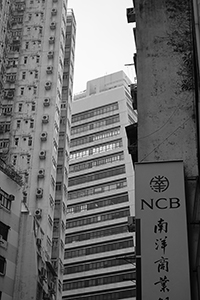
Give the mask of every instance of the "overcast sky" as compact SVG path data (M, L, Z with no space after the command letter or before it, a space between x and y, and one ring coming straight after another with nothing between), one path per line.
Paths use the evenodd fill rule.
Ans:
M133 23L128 24L126 16L126 8L134 6L132 0L68 0L68 8L73 8L77 25L76 39L75 58L74 83L73 93L77 93L84 90L86 87L86 82L93 79L115 72L122 70L126 73L129 78L133 81L135 76L134 67L132 66L127 67L125 64L133 63L133 54L135 50L135 45L133 35Z

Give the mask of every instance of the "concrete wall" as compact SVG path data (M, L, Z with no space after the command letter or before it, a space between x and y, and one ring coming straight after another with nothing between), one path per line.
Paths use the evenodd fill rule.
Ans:
M191 8L188 0L179 1L165 0L157 0L147 1L143 0L136 3L137 15L137 30L136 34L137 38L138 72L138 101L139 127L138 129L139 161L145 161L175 159L184 159L187 176L194 176L198 175L197 164L196 123L195 119L194 84L191 46L192 48L191 15Z
M136 2L136 40L137 44L138 114L138 148L139 162L146 161L179 160L183 160L185 169L186 189L188 212L189 236L192 292L193 292L192 299L199 300L198 289L198 274L197 276L199 257L198 244L199 226L193 225L199 223L199 205L198 201L199 197L198 178L199 173L198 166L198 112L195 90L193 38L192 25L193 12L192 9L192 1L186 0L141 0Z

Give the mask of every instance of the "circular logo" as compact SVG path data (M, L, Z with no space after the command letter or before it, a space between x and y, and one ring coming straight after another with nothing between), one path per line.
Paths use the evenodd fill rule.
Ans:
M169 181L165 176L157 175L159 176L155 176L151 179L150 184L151 189L155 192L164 192L169 186Z

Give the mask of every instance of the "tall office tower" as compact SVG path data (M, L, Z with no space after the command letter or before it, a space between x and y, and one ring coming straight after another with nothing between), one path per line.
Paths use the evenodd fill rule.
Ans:
M14 299L60 299L62 286L62 264L55 270L55 254L60 263L64 252L64 230L59 230L65 222L65 215L55 205L57 156L58 156L60 121L62 114L61 110L62 96L62 87L67 88L66 72L63 79L64 59L69 59L71 69L74 61L68 56L69 46L65 46L67 38L72 39L66 34L67 24L67 0L41 0L37 1L29 0L15 0L11 2L10 7L6 6L8 1L2 1L5 14L5 22L1 24L0 32L5 31L4 64L5 76L2 72L2 84L3 96L1 100L0 133L0 139L1 157L15 166L24 179L20 229L20 237L14 294ZM60 219L58 228L59 250L55 253L56 235L55 230L57 219ZM64 96L66 108L66 112L70 111L70 99ZM66 197L62 194L59 198L61 207L65 207ZM72 82L72 71L69 71L70 77ZM72 21L72 12L69 17ZM69 118L67 113L64 119ZM6 20L10 21L4 25Z
M86 91L75 96L72 106L72 113L69 178L65 248L64 274L63 281L63 300L133 299L135 295L135 267L133 258L134 252L133 238L134 232L128 232L127 219L132 220L130 216L134 216L133 179L133 170L130 156L127 150L126 126L136 121L136 115L133 110L129 89L130 81L124 73L120 71L88 82Z

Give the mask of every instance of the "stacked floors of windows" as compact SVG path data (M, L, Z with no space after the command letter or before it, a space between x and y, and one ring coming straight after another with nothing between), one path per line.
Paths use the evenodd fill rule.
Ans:
M84 299L98 300L105 299L132 299L135 295L135 262L133 256L134 252L133 235L127 232L127 218L130 214L128 194L126 191L122 192L118 192L114 195L100 197L79 203L70 204L68 207L68 218L66 223L65 252L64 277L63 286L63 299L77 300Z
M90 97L75 101L72 107L71 137L70 146L67 215L65 242L63 284L63 300L86 300L134 299L136 295L135 282L134 233L128 232L127 219L134 213L131 206L133 190L132 166L130 158L128 154L125 127L129 124L127 103L123 86L119 89L103 93L97 93L94 99ZM114 75L111 80L116 80ZM96 106L99 102L102 106Z
M77 300L84 299L98 300L105 299L132 299L135 295L135 261L133 257L134 252L133 235L127 232L127 218L130 214L128 194L125 190L121 192L117 191L115 195L104 196L79 203L70 203L68 206L68 216L66 224L65 251L64 277L63 286L63 299Z
M72 300L77 299L133 299L135 296L135 261L133 257L134 253L133 234L128 232L127 225L127 218L131 215L130 208L129 190L126 169L125 154L123 148L122 138L115 140L110 140L110 134L108 141L101 144L91 146L86 143L86 148L78 150L76 146L70 153L70 175L68 185L68 196L67 215L65 245L65 254L63 290L63 299L68 299ZM85 153L85 155L80 155L78 162L75 153ZM96 137L100 134L96 132ZM84 138L80 136L80 141ZM85 149L90 149L88 153ZM94 149L100 149L95 152ZM90 156L90 152L94 154Z

